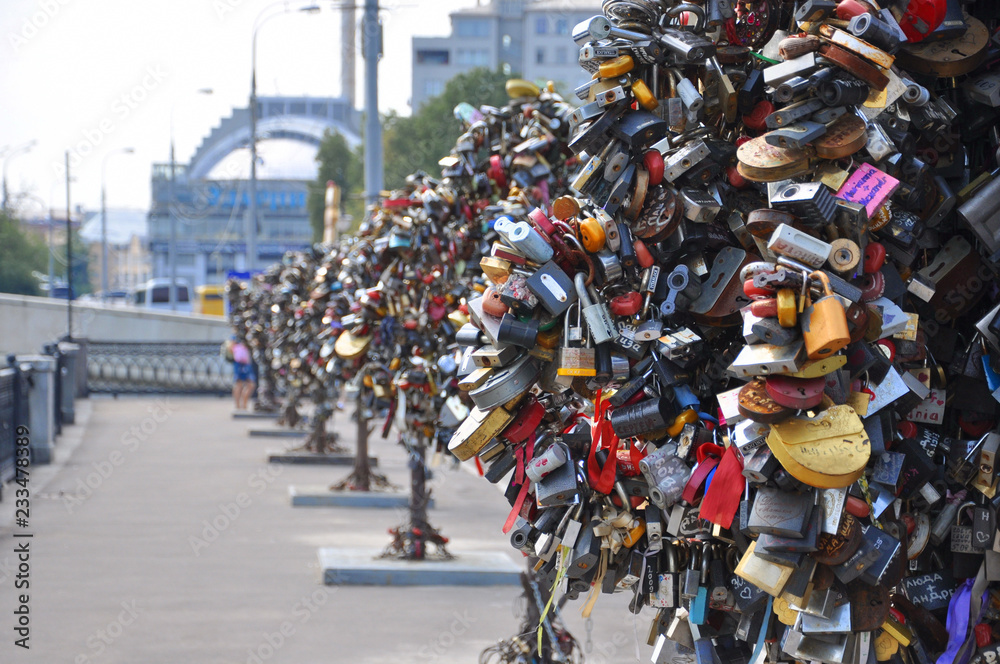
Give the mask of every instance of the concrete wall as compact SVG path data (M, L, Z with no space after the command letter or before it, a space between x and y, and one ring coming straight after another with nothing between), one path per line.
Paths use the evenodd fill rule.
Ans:
M83 303L73 302L73 336L98 341L205 341L222 343L231 332L224 317L151 311L132 307L104 306L99 303ZM43 344L65 336L67 328L67 312L66 301L37 297L0 294L0 361L9 353L39 353Z

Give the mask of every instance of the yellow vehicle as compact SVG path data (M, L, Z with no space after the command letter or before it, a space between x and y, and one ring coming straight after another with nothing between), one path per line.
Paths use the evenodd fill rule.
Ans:
M226 316L225 297L225 285L203 285L195 287L195 296L193 304L193 312L207 315Z

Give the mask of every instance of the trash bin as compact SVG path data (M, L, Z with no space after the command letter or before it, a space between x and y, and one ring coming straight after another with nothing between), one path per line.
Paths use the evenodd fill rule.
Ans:
M30 386L28 390L30 442L32 464L51 464L55 436L54 421L56 416L55 389L55 373L57 369L57 362L55 358L47 355L21 355L16 358L22 372L30 374Z
M78 368L77 359L79 352L79 347L76 343L61 341L58 346L60 352L59 365L62 386L61 393L61 407L62 420L63 424L75 424L76 374Z
M78 346L78 352L75 360L76 398L86 398L89 396L88 385L88 370L87 366L88 356L88 340L76 337L74 337L74 341Z

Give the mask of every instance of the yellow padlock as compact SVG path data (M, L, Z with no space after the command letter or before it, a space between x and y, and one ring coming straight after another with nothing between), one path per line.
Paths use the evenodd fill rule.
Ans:
M817 279L822 283L824 295L812 303L807 290L807 306L801 315L801 325L805 347L809 359L814 360L827 357L847 346L851 342L844 308L838 299L833 295L828 276L823 272L818 270L811 273L808 277Z
M795 326L797 322L797 316L796 297L795 290L790 288L782 288L777 291L776 299L777 301L777 318L780 326L786 328L791 328Z
M579 230L581 242L586 250L591 253L596 253L604 247L606 239L606 234L603 225L594 218L588 217L581 221Z
M699 421L699 417L697 413L694 409L690 408L686 409L678 415L667 430L668 435L671 437L676 437L682 432L685 425L688 424L694 424Z
M634 68L634 62L632 57L628 55L622 55L600 64L598 73L601 78L616 78L630 71Z
M653 112L658 108L658 101L649 88L642 80L634 80L631 87L632 93L639 105L648 111Z

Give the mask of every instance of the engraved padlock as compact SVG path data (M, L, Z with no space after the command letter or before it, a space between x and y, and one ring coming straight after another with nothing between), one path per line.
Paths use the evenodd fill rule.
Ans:
M975 503L970 501L961 505L957 511L955 520L955 524L951 526L950 533L950 551L953 553L964 553L969 554L976 553L973 540L973 529L972 525L962 525L963 516L969 515L971 517L971 508L975 508Z
M568 345L576 341L582 342L583 338L582 321L580 317L580 305L577 301L567 311L564 320L564 338L563 345L560 350L560 365L557 370L557 375L573 377L580 376L596 376L596 358L594 349L590 347L577 347ZM578 336L571 333L570 320L573 307L577 309L577 326L572 329L578 331Z
M574 278L574 283L582 312L589 331L589 337L595 346L611 341L617 337L617 332L609 311L603 302L598 301L596 290L587 287L584 273L577 273Z
M851 342L844 308L838 299L833 295L827 275L821 271L814 271L808 276L819 280L823 287L824 295L812 303L807 290L807 306L800 317L804 343L809 359L816 360L827 357L847 346Z

